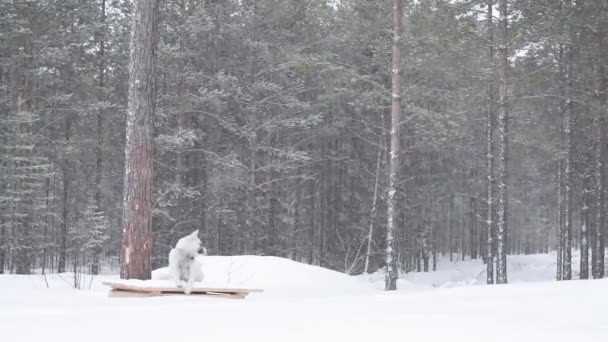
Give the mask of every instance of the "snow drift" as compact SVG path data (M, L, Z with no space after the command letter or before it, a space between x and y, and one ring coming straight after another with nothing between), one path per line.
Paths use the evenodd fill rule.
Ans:
M318 293L339 288L344 292L358 292L372 289L369 285L345 274L320 267L301 263L278 257L264 256L199 256L205 275L204 281L195 286L230 288L261 288L266 290L287 292L297 290ZM170 275L168 267L153 270L152 279L158 284L169 284Z

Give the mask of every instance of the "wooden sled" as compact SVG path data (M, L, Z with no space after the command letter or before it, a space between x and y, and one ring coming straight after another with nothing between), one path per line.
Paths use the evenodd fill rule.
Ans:
M171 287L162 287L142 286L110 282L103 282L103 285L109 286L113 289L110 294L111 297L150 297L157 296L180 295L185 295L183 288ZM264 291L261 289L250 289L228 288L206 288L194 287L192 290L190 295L199 296L206 296L222 298L237 299L243 299L251 293L255 292L260 293Z

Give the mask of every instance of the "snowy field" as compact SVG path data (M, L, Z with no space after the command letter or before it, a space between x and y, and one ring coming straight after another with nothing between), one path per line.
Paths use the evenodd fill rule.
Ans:
M508 341L513 342L538 341L608 341L608 280L588 281L554 282L554 255L510 256L509 263L509 276L511 284L503 286L481 286L485 280L484 265L477 261L455 262L440 260L438 272L401 275L398 292L382 292L382 274L351 277L337 272L273 257L206 257L204 261L206 273L204 286L265 288L265 292L240 300L190 296L177 296L142 298L109 298L107 288L100 282L118 278L110 275L86 278L86 290L70 289L71 274L47 275L48 287L42 276L0 275L0 334L2 341L218 341L376 341L388 339L395 341ZM166 278L166 269L154 272L156 278Z

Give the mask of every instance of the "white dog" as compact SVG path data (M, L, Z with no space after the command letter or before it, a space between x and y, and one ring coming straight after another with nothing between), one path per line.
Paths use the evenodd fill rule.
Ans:
M181 238L173 249L169 252L169 267L172 279L178 287L185 287L184 294L191 294L193 283L203 281L204 275L201 262L197 258L201 253L206 255L206 250L202 246L201 240L198 237L198 229L188 236Z

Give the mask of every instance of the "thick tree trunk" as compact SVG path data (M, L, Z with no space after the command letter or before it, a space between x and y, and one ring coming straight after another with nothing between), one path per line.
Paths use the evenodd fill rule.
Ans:
M507 266L506 262L507 246L507 231L508 199L507 187L508 179L508 133L509 109L508 86L508 71L509 67L508 50L508 0L500 0L499 5L499 20L500 44L498 49L499 55L499 64L498 68L499 84L499 116L498 120L499 134L499 147L500 147L498 163L499 177L499 184L497 242L496 275L496 283L501 284L507 283Z
M399 163L400 143L401 103L402 86L401 81L401 56L400 45L402 29L402 24L403 6L401 0L394 0L393 17L392 73L392 94L391 129L390 133L391 143L389 173L389 181L387 205L387 213L388 219L387 226L386 249L386 267L385 290L397 290L398 271L394 237L396 213L395 214L396 200L397 176Z
M152 236L151 230L152 216L152 191L154 151L153 146L153 120L155 105L155 83L156 53L158 42L159 10L159 0L136 0L134 6L130 62L129 99L126 134L125 178L123 193L123 229L121 279L151 279L151 262Z

